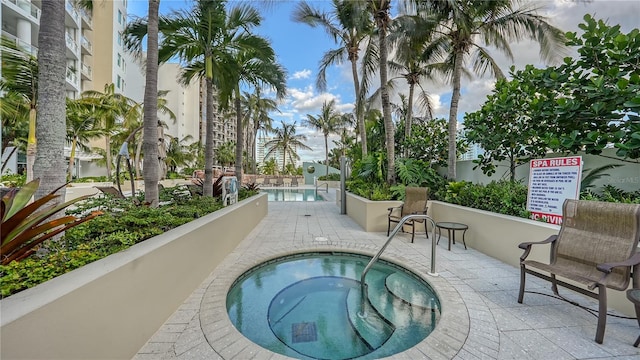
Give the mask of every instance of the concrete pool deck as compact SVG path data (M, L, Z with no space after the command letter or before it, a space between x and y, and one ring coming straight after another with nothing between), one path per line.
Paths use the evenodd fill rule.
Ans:
M407 267L432 283L442 300L443 314L435 333L413 348L390 358L399 359L640 359L640 350L632 346L640 331L635 320L609 317L603 345L594 342L596 317L577 307L548 296L526 293L523 304L518 304L519 269L470 248L466 251L460 242L447 251L447 241L441 241L436 250L436 277L427 276L431 260L431 241L417 234L415 243L410 243L410 234L399 233L386 250L386 258ZM373 255L386 239L386 233L367 233L336 206L334 191L329 191L326 202L269 202L267 216L259 224L160 328L139 351L133 359L282 359L286 358L255 345L237 332L226 316L226 291L236 277L248 268L268 259L287 254L310 250L351 251ZM549 283L527 277L528 289L551 295ZM562 293L567 297L591 308L597 308L597 303L591 299L568 291Z

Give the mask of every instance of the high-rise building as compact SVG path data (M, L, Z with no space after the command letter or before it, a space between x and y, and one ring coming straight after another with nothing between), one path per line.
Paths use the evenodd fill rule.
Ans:
M272 158L276 160L277 166L278 169L282 169L285 159L285 155L282 149L278 149L268 156L267 155L270 149L265 145L270 141L276 139L272 137L257 136L259 137L256 141L256 158L257 164L261 166L265 164L266 161Z
M200 107L201 106L200 95L202 88L198 80L193 80L189 85L182 85L179 81L180 74L182 70L179 64L175 63L167 63L161 65L158 72L158 91L165 90L169 92L163 97L167 100L166 106L176 115L176 120L172 121L168 115L160 112L158 114L160 120L166 123L167 127L165 133L173 137L177 137L180 141L189 137L192 139L188 143L199 141L201 124Z

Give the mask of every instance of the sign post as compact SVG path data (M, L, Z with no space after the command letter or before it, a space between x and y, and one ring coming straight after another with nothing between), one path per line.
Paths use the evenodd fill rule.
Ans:
M578 199L580 190L581 177L583 162L580 156L571 157L540 159L531 160L527 202L527 210L531 212L531 218L535 220L542 220L552 224L562 224L562 207L565 199Z

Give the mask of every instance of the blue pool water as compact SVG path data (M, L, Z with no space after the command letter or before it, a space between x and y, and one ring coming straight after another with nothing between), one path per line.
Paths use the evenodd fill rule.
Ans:
M263 189L262 192L266 192L268 195L268 201L324 201L324 198L318 194L317 194L315 189Z
M234 283L227 296L227 311L231 321L242 334L254 342L274 352L301 359L375 359L399 353L417 344L433 331L440 316L440 302L431 287L420 278L393 264L380 261L367 273L368 297L366 304L366 317L359 316L361 309L361 299L360 276L371 257L344 253L314 253L285 257L260 265L246 273Z

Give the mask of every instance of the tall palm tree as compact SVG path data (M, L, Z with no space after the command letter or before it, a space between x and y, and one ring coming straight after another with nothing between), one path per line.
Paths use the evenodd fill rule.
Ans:
M28 132L26 154L27 152L27 164L26 175L27 181L33 180L33 166L36 154L36 128L38 77L38 61L35 56L22 50L16 46L15 42L3 37L2 38L2 78L0 81L0 89L1 89L12 96L3 96L2 106L6 109L9 104L15 110L28 111ZM24 116L20 112L16 112L14 119ZM27 106L19 106L17 101L29 105Z
M100 138L103 134L102 130L96 125L97 119L91 112L90 108L86 106L86 104L79 100L67 99L66 106L66 130L67 128L66 138L67 142L71 144L71 148L69 160L68 174L67 178L69 182L72 179L76 152L78 148L84 151L88 151L90 147L88 143L92 139Z
M107 176L112 177L112 163L111 138L118 127L118 123L122 121L135 121L139 116L135 111L131 111L135 108L136 102L122 94L115 93L115 84L105 84L104 92L93 90L87 90L82 93L83 102L92 107L92 111L99 120L100 125L104 132Z
M230 11L224 30L227 44L232 44L235 49L230 53L231 57L227 61L232 61L226 72L221 73L221 80L218 84L220 106L225 109L233 96L234 100L234 107L236 118L236 135L235 172L239 182L242 183L243 131L240 85L244 83L255 88L268 87L276 91L276 97L281 100L286 94L286 74L281 65L276 62L275 54L269 42L265 38L255 35L250 32L253 28L260 25L262 19L258 11L250 6L243 5L235 7Z
M58 203L63 201L66 192L64 186L66 174L66 164L64 154L64 144L66 135L65 116L65 75L66 70L65 47L65 3L57 0L42 0L41 9L40 27L38 37L39 50L38 57L38 68L37 115L35 132L38 146L33 168L34 178L40 178L40 185L35 195L36 200L59 188L59 197L52 201Z
M246 103L244 111L250 122L252 132L249 134L247 143L252 147L248 151L253 158L253 173L256 174L256 154L255 143L260 130L268 132L272 129L272 119L269 115L270 112L279 112L278 106L275 100L268 98L263 98L260 88L256 88L253 94L245 94Z
M388 70L387 72L388 54L387 35L391 23L390 10L390 0L367 0L369 10L373 16L378 34L379 67L380 81L380 93L382 105L382 110L384 121L387 158L387 168L386 181L390 184L395 184L395 130L391 115L391 109L388 88Z
M169 139L167 148L165 161L167 169L173 172L177 172L179 167L186 166L195 160L197 154L191 153L188 143L192 142L193 138L190 134L181 139L167 135Z
M366 85L362 86L357 67L361 48L367 49L363 60L362 69L372 69L374 58L370 42L374 27L371 17L364 7L365 3L349 0L332 0L332 9L330 13L323 12L314 8L305 1L298 3L293 16L295 21L307 24L313 27L322 27L340 47L326 52L321 61L316 83L317 88L322 91L326 91L326 71L329 66L343 63L346 59L351 63L351 67L356 103L354 110L356 115L361 141L362 155L367 155L366 132L364 118L364 94L367 90Z
M265 158L269 157L280 152L283 154L283 165L282 172L284 173L286 168L287 160L288 158L290 163L294 164L296 160L300 159L300 157L297 153L297 149L313 150L302 142L307 140L305 135L296 134L296 123L288 124L282 121L282 128L274 128L275 137L274 139L266 142L264 147L269 149L265 155Z
M305 124L322 132L324 137L325 151L325 155L326 175L328 175L329 159L328 138L330 134L339 132L343 127L343 117L335 110L335 99L328 102L324 101L320 114L316 116L310 114L306 114L307 118Z
M432 118L433 108L428 93L422 85L424 81L433 80L432 73L438 64L431 64L427 61L430 54L426 51L431 48L426 46L433 30L433 26L418 16L403 16L396 19L391 40L394 44L395 55L388 65L390 70L404 79L409 86L409 92L407 100L407 112L404 117L405 123L405 132L404 137L406 142L411 136L411 127L413 119L414 96L416 85L420 90L418 96L420 106L426 113L427 118ZM405 148L404 156L408 157L408 149ZM391 78L391 82L398 78Z
M435 37L429 46L440 51L434 51L434 56L445 58L445 62L451 65L449 75L452 85L452 95L449 114L448 179L456 179L456 161L457 157L456 146L457 118L458 106L461 94L461 77L468 61L476 74L482 75L488 72L498 78L505 77L485 46L492 46L512 60L513 56L509 43L526 39L537 41L540 45L540 55L545 60L551 60L563 54L564 35L561 30L549 24L546 18L537 14L538 5L531 3L524 3L521 7L516 6L522 1L514 0L503 0L485 1L481 0L455 1L426 0L419 2L419 9L431 15L438 26L435 31Z
M159 159L158 142L159 137L157 133L158 125L158 78L158 33L159 29L158 20L159 4L160 0L149 0L148 13L147 54L144 98L143 143L143 150L145 155L143 166L143 175L145 187L145 203L149 203L151 207L157 207L159 204L159 191L158 187L160 167Z

